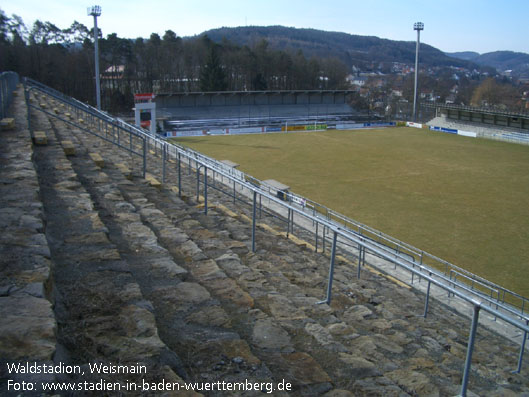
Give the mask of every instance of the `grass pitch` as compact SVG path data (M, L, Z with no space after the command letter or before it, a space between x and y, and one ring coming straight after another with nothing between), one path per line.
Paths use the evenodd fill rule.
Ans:
M300 194L392 236L433 254L523 295L529 297L529 146L459 136L404 127L375 130L336 131L180 138L174 141L218 159L228 159L241 164L240 169L262 180L272 178L291 186L293 192Z

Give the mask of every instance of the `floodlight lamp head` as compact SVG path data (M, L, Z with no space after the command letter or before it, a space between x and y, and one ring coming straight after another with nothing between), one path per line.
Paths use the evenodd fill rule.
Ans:
M414 30L415 30L419 31L424 30L424 23L420 22L416 22L415 24L414 22Z
M87 12L87 14L90 16L96 16L96 17L101 15L101 6L95 5L96 6L88 7Z

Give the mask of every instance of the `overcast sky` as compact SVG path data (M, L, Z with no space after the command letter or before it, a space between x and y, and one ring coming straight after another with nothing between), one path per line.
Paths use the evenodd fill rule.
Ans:
M62 29L68 27L76 20L89 27L93 26L93 18L87 15L87 6L98 5L102 6L102 15L98 19L98 23L105 37L112 32L123 38L149 37L153 32L163 35L166 30L173 30L178 36L190 36L199 34L209 29L225 26L232 27L250 25L268 26L277 25L301 28L309 28L363 35L370 35L388 39L414 41L417 35L413 30L413 22L424 21L425 29L421 34L421 41L447 52L464 51L475 51L481 53L499 50L508 50L529 53L529 0L360 0L203 0L199 1L189 0L104 0L91 2L87 0L9 0L0 5L1 9L9 16L13 14L21 16L28 27L37 19L50 22Z

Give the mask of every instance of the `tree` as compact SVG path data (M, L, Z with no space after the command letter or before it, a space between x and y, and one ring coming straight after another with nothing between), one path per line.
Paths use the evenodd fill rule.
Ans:
M217 49L215 45L211 45L205 65L201 68L200 79L200 89L205 92L220 91L224 91L227 89L226 76L217 53Z
M516 108L521 97L516 88L509 82L505 82L502 84L498 83L494 78L489 77L480 84L474 91L471 101L472 105L477 106L490 106L494 107L498 106L510 108Z

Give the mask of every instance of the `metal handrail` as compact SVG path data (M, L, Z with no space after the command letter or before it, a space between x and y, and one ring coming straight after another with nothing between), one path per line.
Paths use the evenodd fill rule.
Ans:
M499 109L482 107L477 107L464 105L446 104L435 104L431 103L421 102L421 107L436 108L455 110L469 111L487 113L507 116L520 117L529 117L529 112L517 112L507 111Z

